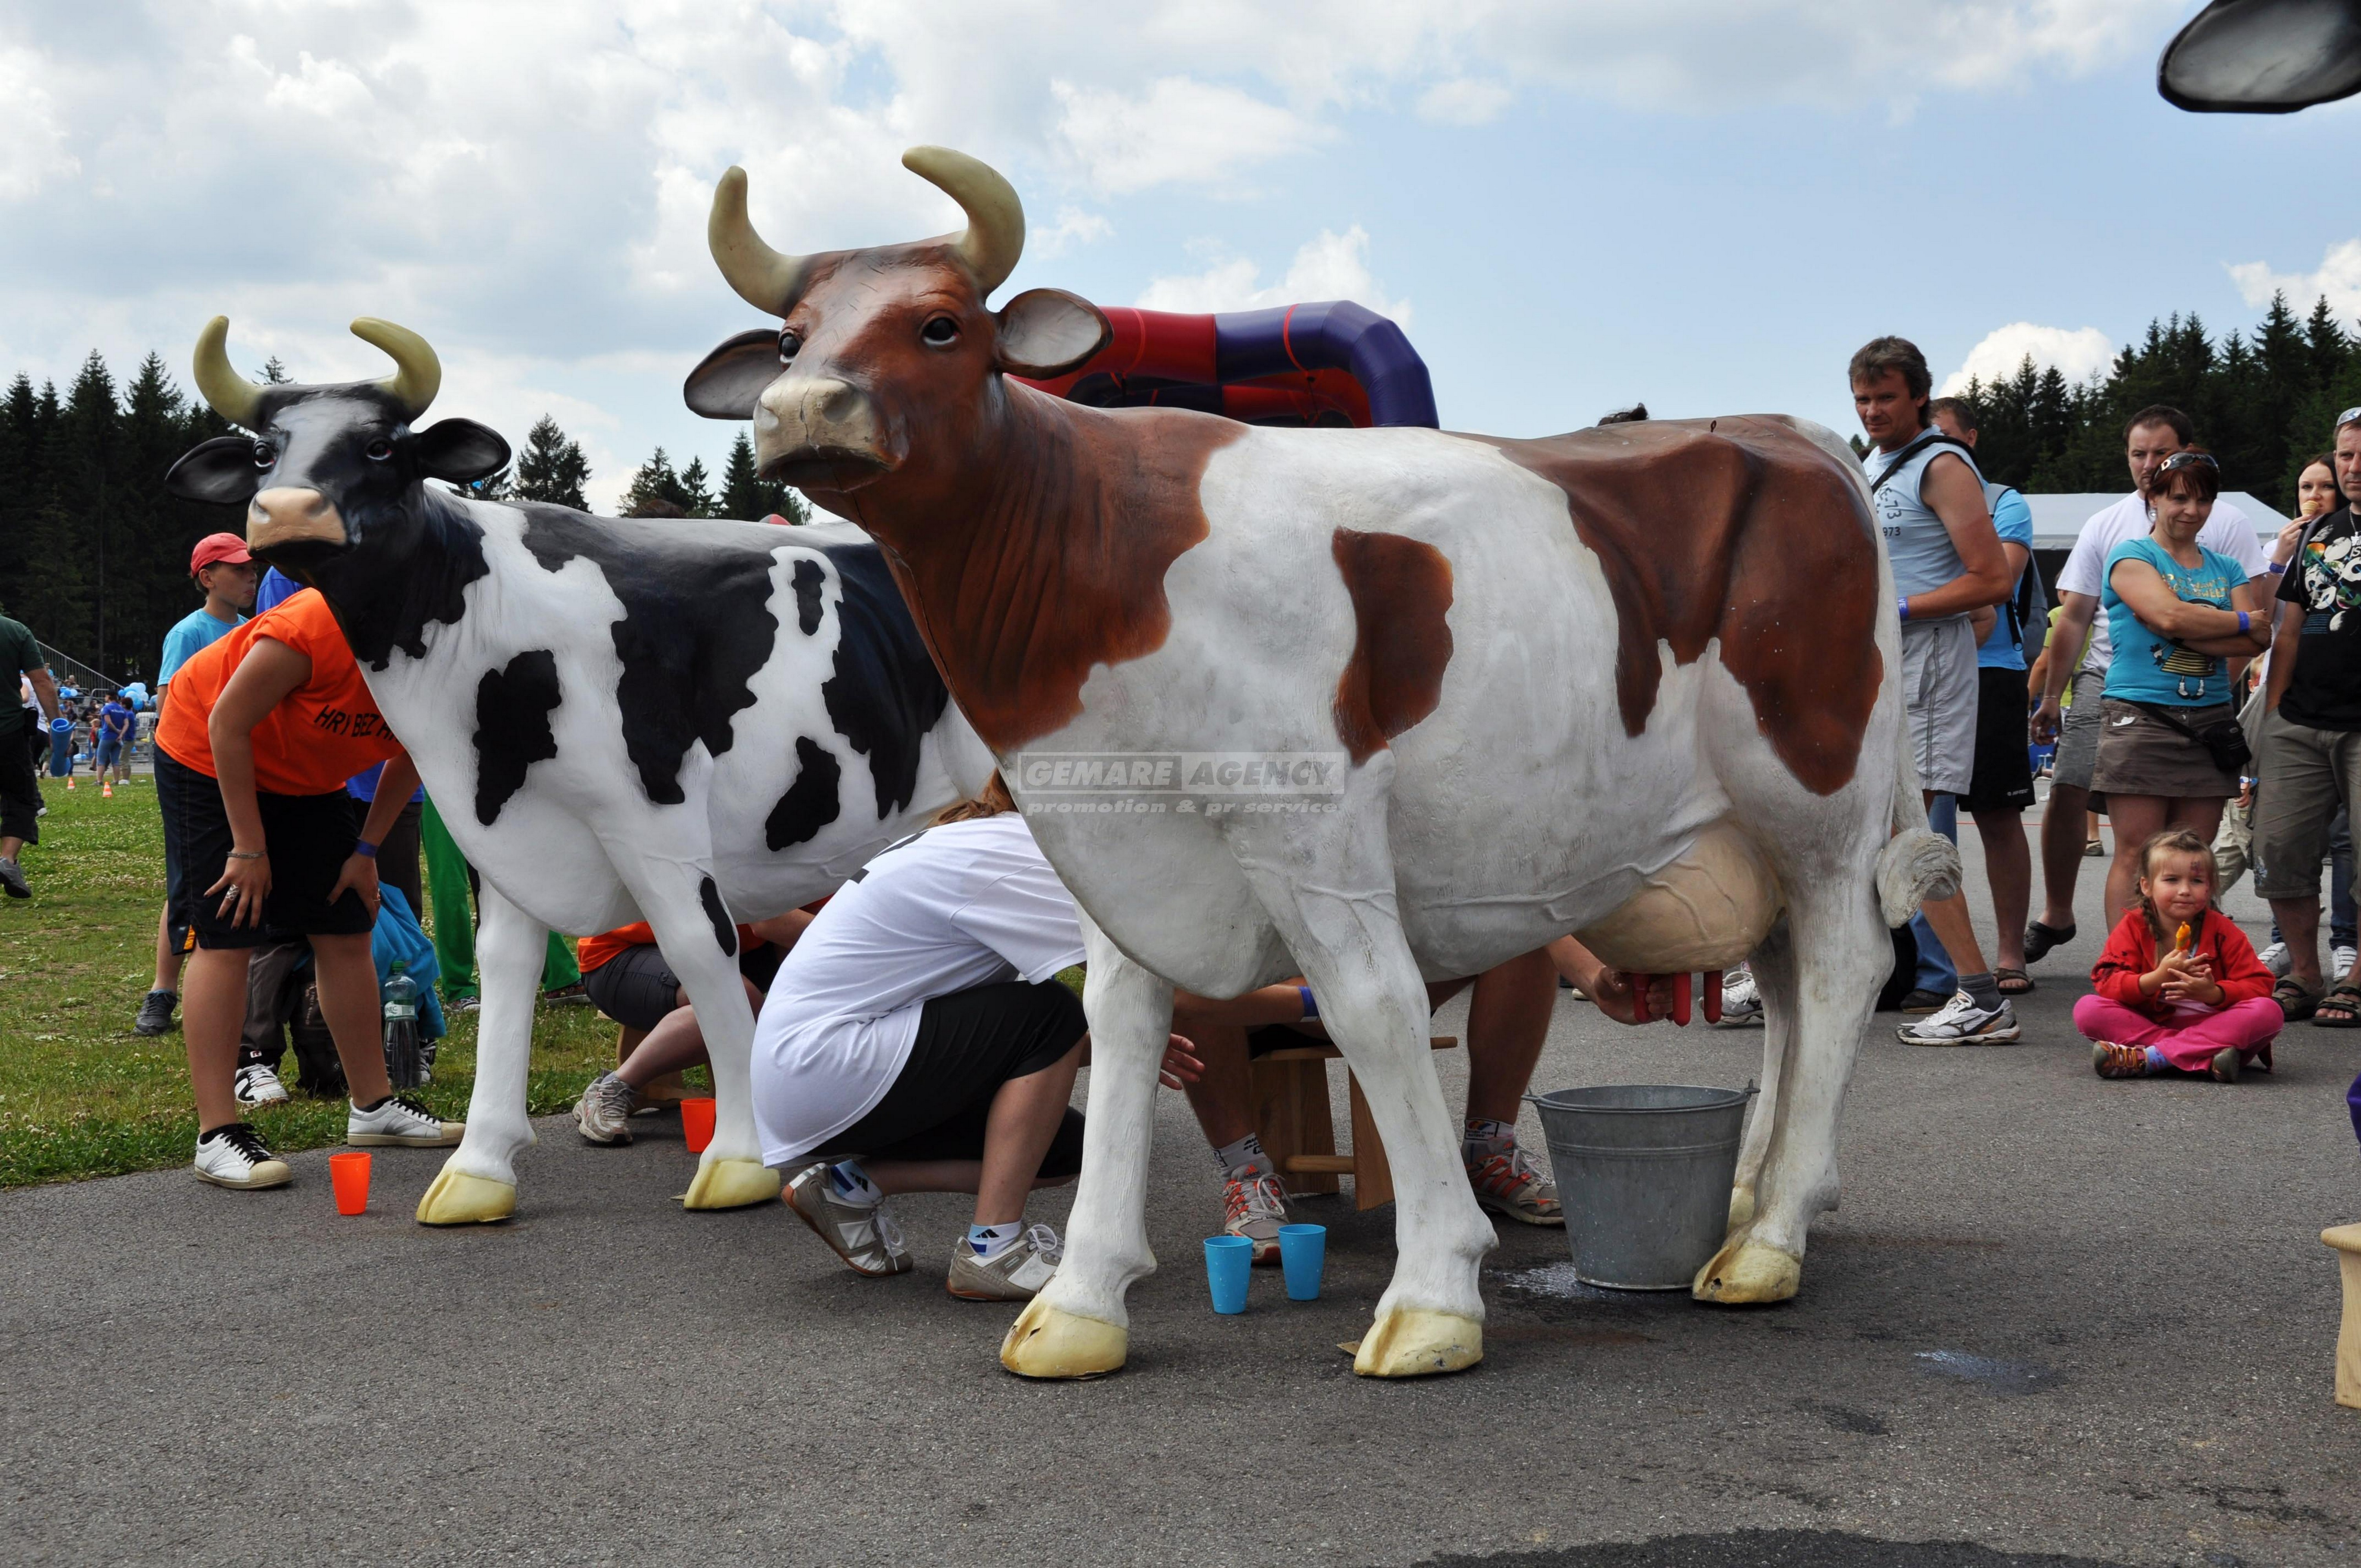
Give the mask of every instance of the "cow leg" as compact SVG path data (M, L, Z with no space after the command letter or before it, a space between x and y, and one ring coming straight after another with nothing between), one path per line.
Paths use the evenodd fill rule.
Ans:
M1127 1349L1126 1291L1156 1268L1144 1222L1145 1190L1152 1139L1159 1069L1170 1029L1173 987L1126 958L1084 915L1081 921L1089 955L1084 1005L1091 1025L1092 1063L1082 1170L1061 1261L1054 1277L1027 1305L1005 1337L1000 1357L1007 1370L1036 1378L1075 1378L1108 1374L1123 1365Z
M504 896L489 879L480 888L481 925L477 946L481 999L476 1072L465 1135L417 1206L417 1222L435 1225L493 1222L510 1218L518 1203L513 1157L535 1141L528 1113L528 1072L538 983L547 943L547 928Z
M1755 1179L1753 1216L1732 1230L1721 1250L1697 1274L1693 1293L1700 1299L1733 1305L1784 1300L1796 1293L1809 1224L1816 1214L1835 1207L1839 1186L1834 1150L1840 1108L1865 1026L1892 950L1872 887L1832 874L1793 878L1788 921L1788 950L1795 1004L1792 1038L1783 1056L1776 1098L1755 1112L1770 1124L1766 1147Z
M1763 1004L1764 1049L1758 1098L1751 1113L1737 1165L1728 1223L1732 1231L1754 1218L1757 1191L1783 1088L1788 1079L1796 1030L1796 988L1793 949L1784 917L1768 934L1749 960Z
M683 1201L689 1210L723 1210L767 1202L779 1196L781 1174L763 1166L751 1105L751 1052L754 1019L737 966L737 934L705 868L696 861L649 861L636 871L620 868L667 962L686 991L706 1045L715 1099L715 1131Z

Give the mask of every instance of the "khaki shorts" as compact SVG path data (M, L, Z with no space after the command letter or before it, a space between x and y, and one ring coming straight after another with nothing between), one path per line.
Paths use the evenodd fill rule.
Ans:
M2238 779L2216 766L2211 752L2198 739L2184 735L2130 703L2106 698L2101 705L2103 718L2091 787L2110 796L2148 796L2170 798L2226 798L2237 794ZM2212 707L2168 709L2191 729L2202 730L2210 724L2235 721L2235 710L2227 704Z
M1979 699L1979 675L1974 636L1967 616L1903 623L1902 628L1903 685L1913 752L1922 791L1965 795L1973 780Z
M2064 709L2052 769L2053 784L2090 790L2102 725L2101 695L2104 679L2103 673L2085 669L2075 673L2067 690L2072 704Z
M2274 711L2262 715L2256 768L2259 782L2256 798L2252 858L2257 865L2257 892L2267 899L2316 899L2330 827L2340 804L2353 800L2361 785L2361 732L2327 730L2294 724Z

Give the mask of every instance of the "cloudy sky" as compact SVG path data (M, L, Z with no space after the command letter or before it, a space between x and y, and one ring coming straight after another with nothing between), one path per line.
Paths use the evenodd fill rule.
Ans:
M1033 238L1009 290L1054 283L1104 302L1206 311L1345 295L1400 319L1433 369L1445 424L1520 435L1562 431L1639 398L1662 415L1785 410L1852 429L1841 367L1860 341L1886 331L1916 338L1942 377L2009 368L2026 351L2086 374L2155 314L2193 309L2217 328L2247 323L2276 286L2361 318L2361 220L2350 204L2361 101L2283 118L2188 117L2154 96L2155 54L2196 0L1566 0L1005 1L500 0L15 0L0 12L0 369L63 378L93 346L123 367L157 346L181 374L202 321L229 313L233 360L251 370L274 352L303 380L379 374L383 362L343 330L362 313L401 321L435 343L447 370L439 409L487 420L516 440L545 411L586 444L602 506L654 444L717 466L733 433L684 411L678 383L708 346L756 321L719 280L701 239L712 181L732 161L749 168L757 225L792 251L899 240L954 226L956 210L895 162L912 142L955 145L1000 167L1026 200Z

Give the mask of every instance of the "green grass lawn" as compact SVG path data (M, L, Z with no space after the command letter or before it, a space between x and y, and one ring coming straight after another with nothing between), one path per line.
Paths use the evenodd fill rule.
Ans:
M42 822L42 843L22 856L35 895L29 902L0 898L0 1189L181 1165L191 1160L196 1129L179 1029L148 1040L130 1026L151 980L157 916L163 895L161 832L152 783L143 775L108 800L87 777L70 794L58 781L43 781L50 813ZM530 1102L536 1115L563 1110L612 1058L616 1026L587 1006L544 1007L536 1022ZM346 1102L298 1099L252 1114L273 1148L286 1153L341 1142ZM476 1015L455 1016L423 1100L445 1118L463 1119L473 1079Z

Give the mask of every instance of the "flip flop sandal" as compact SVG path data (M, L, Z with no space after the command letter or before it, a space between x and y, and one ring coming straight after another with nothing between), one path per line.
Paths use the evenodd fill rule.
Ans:
M2272 1000L2279 1005L2285 1017L2290 1022L2312 1018L2323 997L2323 993L2313 992L2291 977L2283 977L2277 982L2271 994Z
M2361 1028L2361 987L2348 981L2340 981L2321 999L2311 1019L2314 1026L2325 1028ZM2340 1017L2327 1016L2323 1009L2337 1009L2344 1014Z
M1993 971L1996 988L2004 995L2014 996L2026 994L2036 989L2036 984L2024 969L1996 967Z
M2026 928L2026 959L2027 965L2040 960L2053 948L2073 941L2079 927L2071 924L2061 931L2037 920L2029 923ZM2022 970L2012 971L2022 975Z

